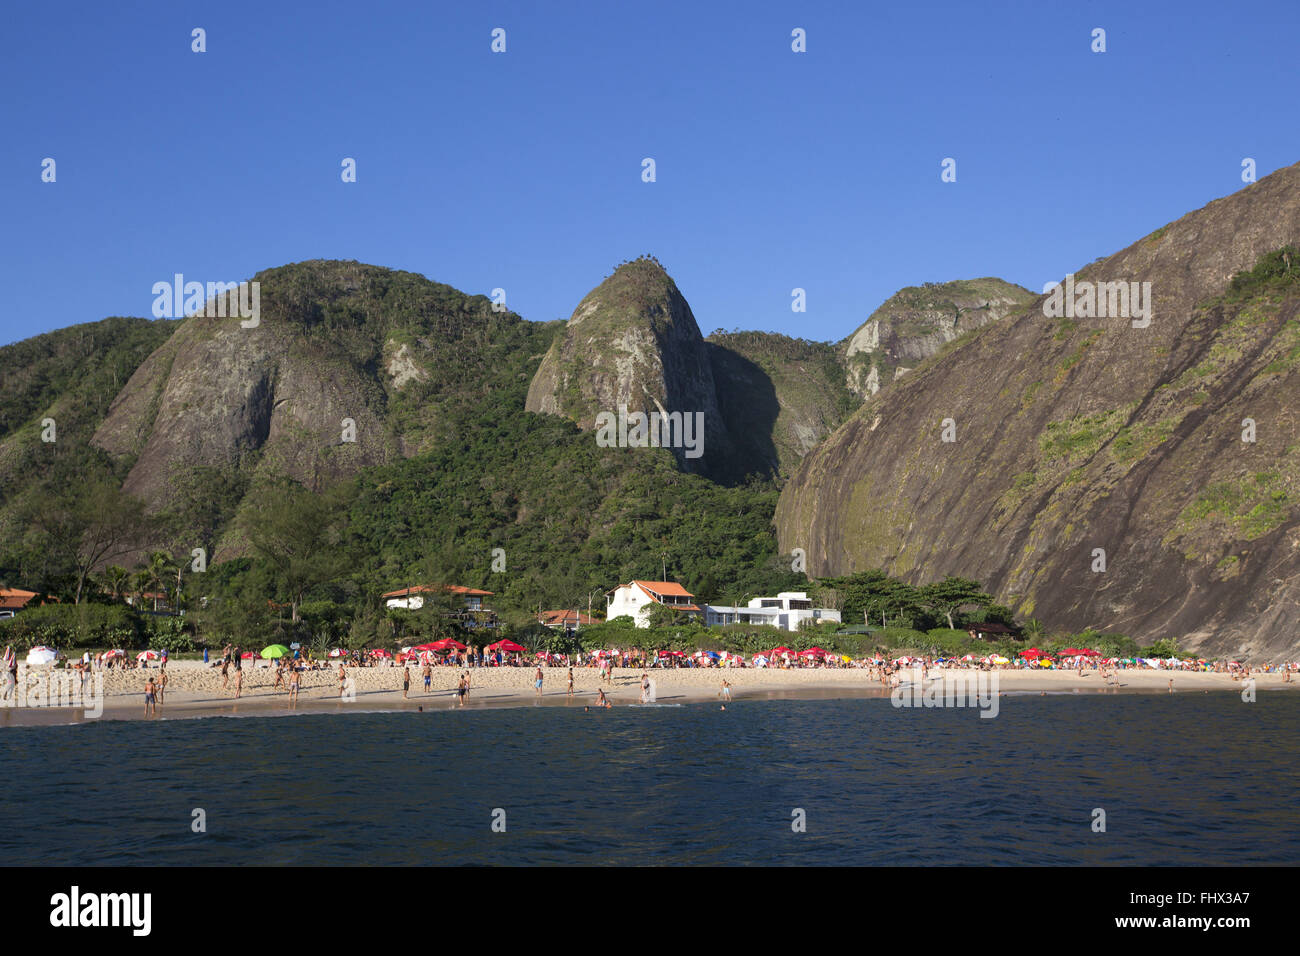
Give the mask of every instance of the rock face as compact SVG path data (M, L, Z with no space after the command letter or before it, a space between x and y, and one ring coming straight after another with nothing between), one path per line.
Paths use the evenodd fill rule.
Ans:
M737 446L737 459L748 463L748 472L787 477L804 457L861 403L845 386L845 368L834 345L761 332L715 332L707 338L720 409Z
M703 415L703 448L700 457L688 457L684 448L673 449L680 466L689 471L716 472L733 453L733 441L718 406L717 392L708 351L687 301L658 261L645 257L620 265L613 274L583 298L545 356L528 390L526 410L569 417L585 430L594 428L600 414L665 412Z
M1280 655L1297 649L1300 630L1300 283L1294 282L1296 255L1273 256L1272 279L1229 285L1233 276L1288 245L1300 244L1300 167L1292 166L1184 217L1075 275L1077 300L1081 282L1148 282L1154 305L1149 325L1135 328L1131 317L1045 316L1045 296L1009 319L991 324L875 396L807 458L782 492L776 516L782 549L806 548L810 573L824 575L881 567L918 582L954 573L979 579L1024 614L1073 631L1090 626L1146 640L1169 636L1206 653Z
M530 411L567 416L584 429L593 429L601 412L616 414L621 405L631 412L702 412L705 429L704 455L697 460L675 451L679 467L729 484L753 475L772 477L786 473L858 403L843 385L844 369L834 347L760 332L714 333L707 341L702 338L692 310L669 275L655 259L644 257L622 265L580 303L545 356L529 388L526 407Z
M1028 305L1036 297L1029 290L997 278L981 278L903 288L880 306L841 346L847 373L847 387L862 397L869 397L899 376L937 353L946 345L966 333L1003 318Z
M494 313L486 297L466 295L416 275L350 262L314 261L268 270L253 278L261 283L261 313L257 327L245 328L239 318L192 316L181 322L173 335L138 367L113 402L93 438L94 445L130 466L123 489L144 499L153 511L167 507L178 470L212 468L252 490L262 476L287 475L315 490L364 468L417 454L444 439L446 411L473 389L482 389L532 367L529 357L543 339L545 330L508 313Z

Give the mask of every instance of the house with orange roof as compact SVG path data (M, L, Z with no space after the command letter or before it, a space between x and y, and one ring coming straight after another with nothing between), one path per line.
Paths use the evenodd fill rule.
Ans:
M0 588L0 618L13 618L16 613L24 608L37 596L37 593L17 588Z
M639 628L649 628L649 611L656 603L689 614L703 614L703 610L695 601L695 595L676 582L633 580L627 584L619 586L606 594L607 604L607 621L622 616L630 616Z
M575 630L598 623L598 619L576 609L542 611L538 616L538 623L556 630Z

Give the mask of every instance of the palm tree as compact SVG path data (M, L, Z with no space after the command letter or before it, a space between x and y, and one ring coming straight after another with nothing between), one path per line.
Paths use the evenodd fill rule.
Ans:
M144 596L149 590L150 575L148 569L141 563L130 577L130 591L136 598L135 606L138 610L144 600Z
M153 610L157 612L157 596L159 592L164 592L173 570L174 560L168 552L159 550L150 553L148 563L145 569L149 584L153 588L155 595L153 599Z
M1023 632L1025 637L1032 642L1038 642L1043 636L1045 632L1045 628L1042 622L1035 618L1027 621L1024 626Z
M121 600L126 592L129 585L130 572L122 566L116 565L109 565L104 571L104 579L114 600Z

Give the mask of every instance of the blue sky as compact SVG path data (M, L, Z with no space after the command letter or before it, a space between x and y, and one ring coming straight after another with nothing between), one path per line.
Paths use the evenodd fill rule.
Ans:
M150 315L153 284L180 272L199 281L241 280L265 268L310 258L347 258L421 273L473 293L505 288L509 307L532 320L561 318L621 260L652 252L677 280L705 334L718 327L762 329L838 341L902 285L995 274L1035 289L1242 185L1241 159L1255 158L1259 176L1300 160L1300 130L1293 97L1300 3L1110 3L469 3L173 3L11 5L1 42L0 271L7 293L0 343L111 315ZM207 30L207 53L191 53L191 28ZM357 183L340 181L342 158L357 159ZM807 289L807 313L790 311L792 288ZM943 158L957 159L957 183L940 182ZM1090 52L1092 28L1106 29L1107 53ZM807 30L807 53L791 52L792 28ZM41 183L42 158L57 160L57 182ZM490 52L492 28L506 29L506 53ZM657 182L641 182L642 158L656 159Z

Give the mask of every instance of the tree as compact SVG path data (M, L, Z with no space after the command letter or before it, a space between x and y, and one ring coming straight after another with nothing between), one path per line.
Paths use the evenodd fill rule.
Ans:
M865 623L870 623L878 618L883 626L887 626L888 616L909 617L919 608L917 590L905 582L891 577L881 570L868 570L844 577L824 579L818 583L825 589L833 589L841 594L844 614L850 618L862 613Z
M130 572L125 568L119 565L109 565L104 572L104 580L114 601L120 601L126 593L129 586Z
M144 567L150 587L154 593L153 602L153 609L156 613L158 607L158 594L163 592L164 598L166 589L175 570L175 562L171 555L165 551L160 550L151 552Z
M953 616L961 607L973 605L989 606L994 600L991 595L983 591L978 581L950 576L919 589L919 598L921 605L946 618L950 629L955 628Z
M342 575L349 565L342 530L345 513L341 505L341 496L337 491L315 494L289 479L281 479L251 493L247 499L251 504L241 520L242 530L254 554L271 564L291 606L291 619L296 624L299 619L299 609L306 593L314 586L333 580Z
M90 572L104 562L137 550L141 539L148 534L152 523L145 517L143 502L123 492L110 475L91 477L80 484L67 485L59 492L40 496L30 520L44 532L50 550L65 557L75 570L74 604L80 604Z

